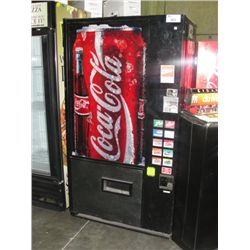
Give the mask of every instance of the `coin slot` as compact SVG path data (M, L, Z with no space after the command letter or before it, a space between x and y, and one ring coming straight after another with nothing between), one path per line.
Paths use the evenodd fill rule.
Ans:
M159 177L159 187L160 189L164 189L170 191L174 190L173 189L173 183L174 179L173 176L164 175L160 174Z

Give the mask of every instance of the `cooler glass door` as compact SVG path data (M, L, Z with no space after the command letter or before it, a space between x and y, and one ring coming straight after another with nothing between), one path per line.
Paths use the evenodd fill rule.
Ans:
M47 126L46 109L45 95L44 74L43 52L42 47L42 36L32 36L32 95L31 99L32 105L32 169L33 173L45 175L51 175L50 166L48 140Z

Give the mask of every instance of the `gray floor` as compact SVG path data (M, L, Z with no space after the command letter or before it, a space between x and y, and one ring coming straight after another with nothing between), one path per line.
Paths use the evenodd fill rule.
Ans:
M68 210L64 212L60 212L37 207L33 206L32 211L32 250L76 250L80 249L106 250L181 250L173 241L163 238L120 228L76 217L71 216Z

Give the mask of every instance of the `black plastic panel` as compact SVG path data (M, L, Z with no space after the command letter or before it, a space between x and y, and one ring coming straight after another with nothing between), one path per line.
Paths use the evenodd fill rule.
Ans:
M175 186L175 202L173 228L173 239L185 249L213 249L217 248L218 242L218 124L204 122L186 113L180 117L180 133L181 139L179 145L179 163L176 171Z
M143 170L133 167L128 167L120 166L117 164L107 164L106 162L90 160L77 159L71 158L70 163L72 167L71 172L71 177L74 181L72 184L73 203L71 208L74 213L79 213L86 214L102 218L108 220L115 221L135 226L141 226L142 191L142 186Z
M42 207L51 208L57 210L64 210L65 208L65 200L64 183L59 181L55 178L32 174L32 201L33 205L36 205Z

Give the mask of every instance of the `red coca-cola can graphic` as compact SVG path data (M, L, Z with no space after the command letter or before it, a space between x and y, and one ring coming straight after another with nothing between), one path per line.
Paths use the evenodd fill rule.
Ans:
M89 151L87 156L91 158L114 161L130 164L138 164L142 159L142 146L144 110L144 88L143 79L145 67L145 52L146 46L142 36L140 28L124 26L118 27L111 27L107 25L91 25L78 30L78 37L82 38L84 78L87 90L89 103L89 123L87 141Z

